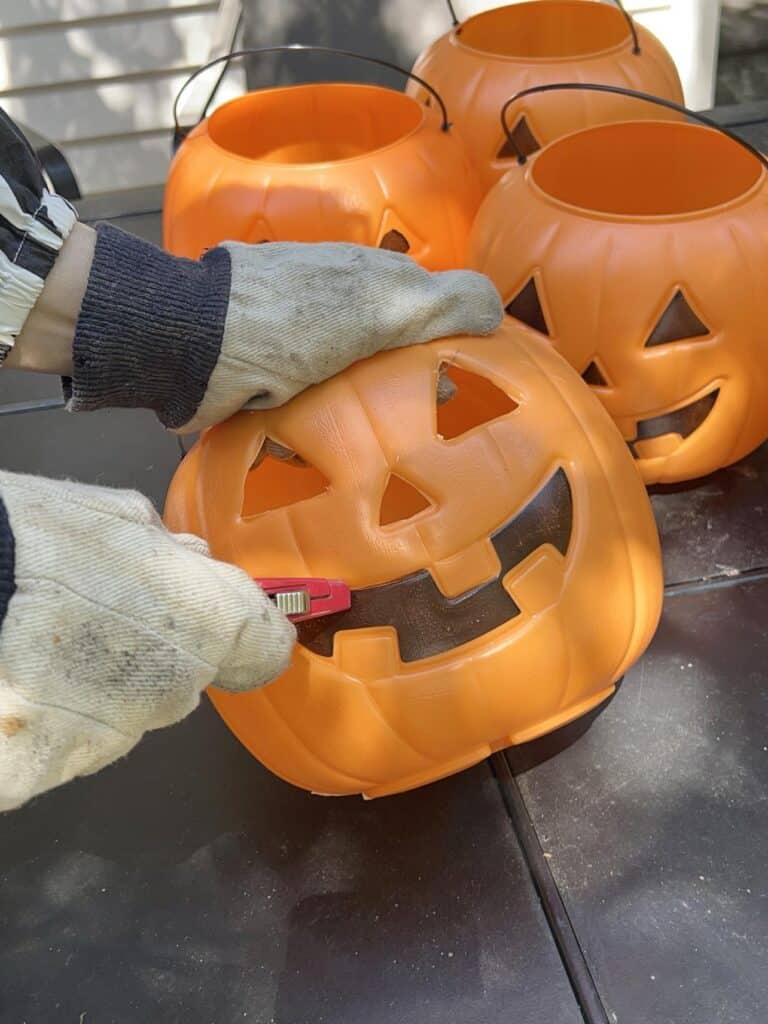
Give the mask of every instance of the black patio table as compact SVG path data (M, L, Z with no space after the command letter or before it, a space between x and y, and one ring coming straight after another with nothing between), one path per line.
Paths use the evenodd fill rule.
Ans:
M502 754L460 775L414 792L373 802L312 797L277 780L245 752L204 699L199 710L178 727L148 736L133 754L92 778L77 781L0 820L0 1022L267 1024L605 1024L764 1024L768 995L768 446L739 464L686 487L656 489L652 497L664 549L667 592L663 620L652 646L602 713L544 741ZM148 413L121 411L74 416L41 407L59 398L56 380L4 370L0 375L0 466L140 489L159 505L180 458L179 444ZM155 242L159 240L160 190L139 190L81 201L84 219L105 219ZM718 111L722 120L768 150L768 104Z

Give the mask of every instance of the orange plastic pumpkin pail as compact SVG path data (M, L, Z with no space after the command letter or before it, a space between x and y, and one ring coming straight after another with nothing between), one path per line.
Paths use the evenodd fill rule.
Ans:
M611 695L616 681L649 643L661 608L661 578L658 540L648 498L625 445L598 400L547 342L507 323L494 336L450 338L376 355L269 412L243 412L205 433L174 476L164 514L168 527L206 537L215 557L237 564L255 578L290 575L343 578L353 590L350 610L300 624L292 666L280 679L258 691L237 695L210 690L215 706L244 745L269 768L291 783L319 793L378 796L419 786L478 762L494 750L534 738L581 715ZM268 438L300 456L287 463L265 455ZM454 381L452 398L438 404L440 375Z
M442 99L425 81L421 83L431 106L390 88L352 83L322 83L258 90L224 104L185 135L172 163L166 188L163 215L164 244L170 252L194 258L221 241L343 241L404 251L428 269L447 269L462 264L469 229L481 199L479 183L456 132L451 129ZM221 59L228 61L245 54L289 51L352 54L320 47L291 46L245 50ZM396 67L376 58L360 57L377 65ZM174 112L178 133L178 99Z
M561 138L515 167L488 194L476 220L470 242L469 265L488 274L499 289L508 314L551 343L580 372L617 423L647 483L681 481L704 475L743 457L768 437L768 348L764 342L768 311L768 161L757 150L696 113L686 112L698 121L647 121L599 126ZM550 85L547 90L606 89L598 85ZM634 99L669 106L657 98L633 94Z
M682 89L674 63L660 42L648 30L636 24L619 3L614 7L589 0L537 0L484 11L460 23L453 13L454 27L428 47L415 63L413 71L439 89L464 140L486 192L514 162L515 152L499 125L499 110L509 96L533 85L566 81L588 81L625 85L682 103ZM618 96L598 99L590 95L549 97L537 94L517 109L511 131L516 144L530 153L568 132L603 122L619 121L638 116L626 100ZM425 95L417 82L411 82L407 90L416 97Z

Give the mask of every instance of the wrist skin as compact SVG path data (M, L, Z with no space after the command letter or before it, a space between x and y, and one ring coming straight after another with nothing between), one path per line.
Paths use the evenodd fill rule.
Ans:
M47 277L42 291L5 361L4 365L10 368L68 376L72 375L72 354L75 329L88 282L96 244L96 231L77 221L64 243Z

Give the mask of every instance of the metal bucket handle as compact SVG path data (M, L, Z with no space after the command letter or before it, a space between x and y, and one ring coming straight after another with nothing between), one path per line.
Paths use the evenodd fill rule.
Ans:
M632 52L636 55L641 55L641 50L637 30L633 19L624 6L622 0L612 0L621 12L627 23L632 39ZM454 27L460 26L460 22L456 14L452 0L446 0L450 16Z
M552 83L533 87L520 91L507 100L502 107L500 117L503 130L508 142L517 154L517 160L520 165L527 163L527 155L523 153L516 143L507 121L507 113L510 106L523 98L534 94L558 91L574 91L581 90L607 93L625 96L648 102L680 113L722 134L746 150L762 163L768 170L768 159L756 147L708 117L673 101L646 93L618 86L593 83Z
M205 110L196 124L181 126L178 117L179 103L184 92L199 75L213 67L244 56L284 52L309 52L329 54L357 59L396 71L415 81L434 97L440 108L442 120L441 129L446 133L451 127L444 101L435 88L422 78L396 64L383 59L341 49L307 44L290 44L274 46L242 49L218 57L195 70L185 81L176 95L172 108L174 125L174 149L205 116Z

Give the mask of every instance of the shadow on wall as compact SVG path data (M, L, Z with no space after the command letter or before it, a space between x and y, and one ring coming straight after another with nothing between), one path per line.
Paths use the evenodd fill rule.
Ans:
M388 60L409 70L420 50L430 41L450 28L451 20L445 0L422 0L417 4L410 0L322 0L243 0L244 31L243 45L249 47L302 43L341 48ZM300 81L365 81L402 89L404 84L401 76L383 69L339 57L283 54L249 59L247 73L249 89ZM467 9L482 5L469 3Z
M84 192L101 191L164 179L169 157L170 103L184 75L168 75L167 69L195 65L208 51L211 16L194 12L182 18L172 17L108 17L97 0L78 0L77 4L63 5L61 0L28 0L22 5L13 0L0 0L0 104L12 117L62 146L74 167ZM66 19L92 17L94 24L67 25ZM128 81L113 81L126 73L136 77Z

